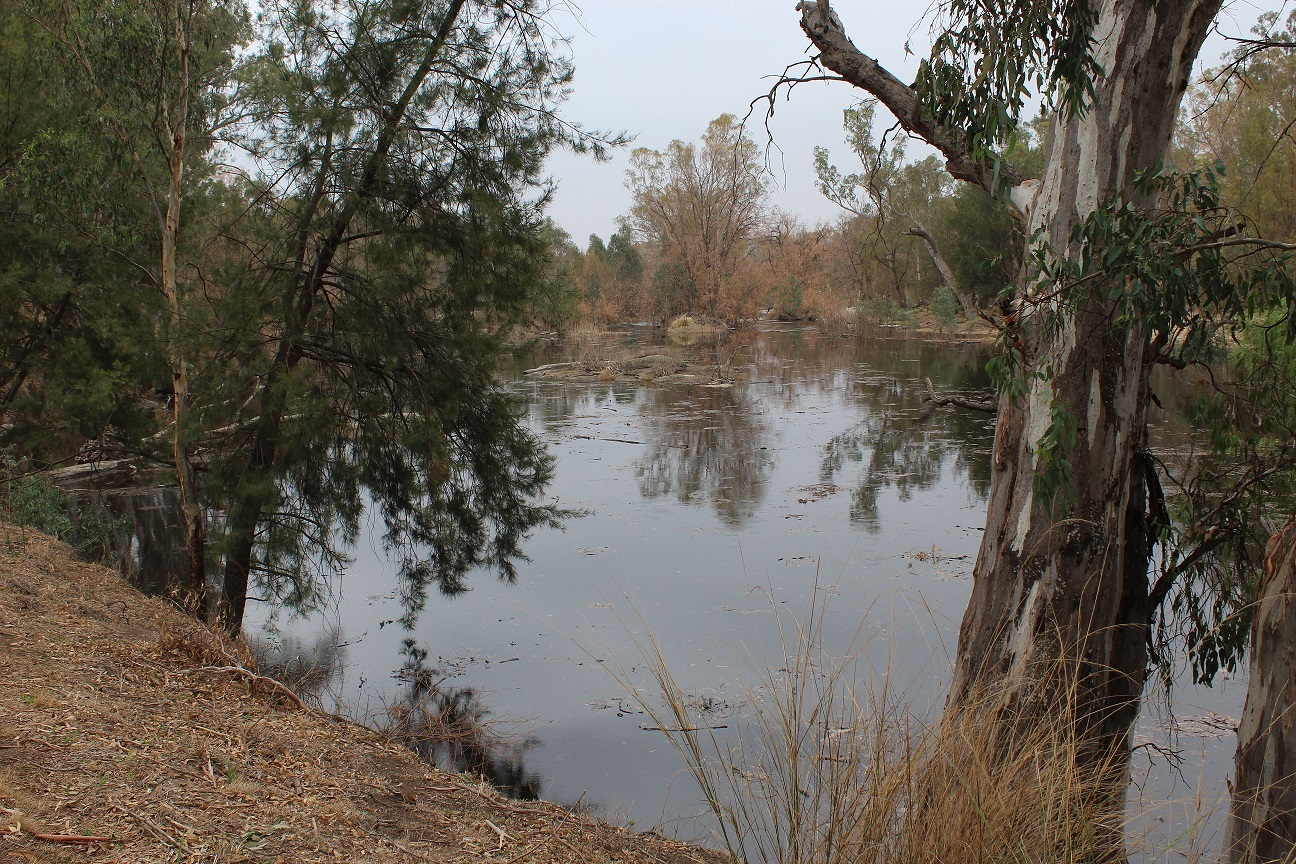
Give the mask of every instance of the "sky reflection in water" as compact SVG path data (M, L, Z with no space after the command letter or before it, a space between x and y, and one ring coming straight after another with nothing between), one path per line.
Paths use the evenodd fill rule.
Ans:
M960 409L935 409L921 401L927 377L941 390L978 395L988 389L985 348L875 339L840 339L789 328L742 334L735 364L747 381L730 388L552 383L519 378L514 385L530 402L528 421L557 457L557 475L549 494L589 515L531 538L514 587L481 574L467 595L451 600L432 597L411 632L401 629L397 587L376 531L361 539L333 611L305 622L279 615L280 637L324 632L346 646L331 688L359 716L376 716L392 706L407 721L420 704L438 718L487 717L511 731L512 747L486 753L487 742L424 746L444 764L484 771L520 794L585 805L645 828L664 822L689 837L706 830L682 820L700 811L697 794L666 742L603 667L613 661L651 687L633 640L651 631L677 680L713 725L738 728L747 710L739 681L755 684L782 660L776 615L786 623L806 610L816 589L828 604L822 637L830 654L859 646L875 674L886 674L919 713L940 709L989 487L993 418Z

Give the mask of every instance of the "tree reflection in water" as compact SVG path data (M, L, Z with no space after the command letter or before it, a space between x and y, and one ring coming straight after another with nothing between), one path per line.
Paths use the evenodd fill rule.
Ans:
M258 672L283 683L293 689L306 700L333 710L336 694L335 686L346 664L346 647L336 641L334 632L327 630L316 634L309 645L299 637L269 630L268 635L251 638L249 645Z
M682 503L710 502L717 516L726 524L736 528L751 516L764 496L774 461L764 445L769 435L766 419L757 399L746 388L666 387L646 390L641 408L647 440L645 453L635 466L641 493L646 498L674 495Z
M894 488L901 502L909 499L914 492L931 488L940 480L944 463L952 456L954 472L964 475L973 494L983 501L989 493L993 435L993 418L963 408L936 408L923 401L925 378L931 377L946 383L943 389L982 397L990 386L982 363L972 362L947 348L940 353L919 349L916 356L905 359L918 367L903 370L920 378L900 376L897 365L877 363L877 372L857 379L852 398L863 410L864 418L856 427L831 439L825 446L820 471L820 482L846 484L842 475L851 462L865 465L851 493L850 520L873 533L880 529L878 498L883 489Z
M406 638L402 646L403 665L396 675L404 690L402 699L388 709L393 721L393 728L405 744L426 761L448 771L479 775L508 797L524 800L538 800L543 782L541 776L525 768L525 753L540 743L531 735L520 741L509 740L490 727L490 711L481 704L478 692L473 687L445 688L447 676L427 664L428 652L418 646L414 639Z

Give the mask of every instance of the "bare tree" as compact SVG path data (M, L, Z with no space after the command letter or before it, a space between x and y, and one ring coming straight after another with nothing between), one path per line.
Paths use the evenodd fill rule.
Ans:
M723 295L763 221L768 186L759 149L733 115L725 114L710 123L700 145L674 141L662 152L641 148L634 150L625 181L635 200L628 220L637 236L657 246L665 260L682 265L697 295L688 299L697 309L713 316L720 314Z

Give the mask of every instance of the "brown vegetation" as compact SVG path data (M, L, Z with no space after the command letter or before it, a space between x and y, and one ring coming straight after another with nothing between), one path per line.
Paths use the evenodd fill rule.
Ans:
M717 854L616 828L546 803L509 802L472 777L436 771L386 736L305 707L291 692L252 671L245 647L226 642L165 603L141 596L109 570L76 561L68 548L38 533L0 526L0 861L203 862L493 862L515 864L566 862L641 862L645 864L701 864L721 860Z
M1031 862L1053 864L1123 860L1125 763L1116 752L1096 758L1078 731L1078 690L1071 671L1058 664L1062 685L1047 691L1057 698L1026 723L987 692L929 725L912 713L886 672L869 669L860 649L841 659L827 655L821 644L824 608L816 605L800 621L783 625L782 657L755 660L758 680L739 685L752 714L746 732L737 740L719 737L676 680L651 636L638 646L659 692L637 688L623 667L612 671L677 751L721 828L719 839L735 860L756 864L798 864Z

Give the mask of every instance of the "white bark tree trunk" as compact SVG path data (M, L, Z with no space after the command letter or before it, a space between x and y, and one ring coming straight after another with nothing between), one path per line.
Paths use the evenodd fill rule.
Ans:
M1147 524L1144 460L1150 366L1149 334L1137 326L1118 326L1109 307L1095 300L1081 306L1060 330L1038 326L1045 314L1030 309L1015 324L1027 372L1052 370L1046 378L1030 377L1029 395L1019 402L1000 398L986 529L974 572L973 594L962 624L951 708L993 691L1009 706L1027 707L1043 694L1038 684L1063 661L1075 676L1081 732L1094 742L1124 750L1146 678L1146 641L1150 620L1147 574L1152 536ZM1045 174L1039 184L1018 184L1011 199L1026 220L1028 238L1039 229L1057 256L1072 256L1071 229L1107 198L1132 196L1135 172L1153 168L1166 157L1179 105L1197 52L1220 6L1219 0L1101 0L1095 52L1104 73L1097 81L1094 102L1082 118L1056 119ZM939 128L923 111L915 93L857 50L824 0L801 3L803 27L819 50L821 63L881 99L905 128L941 149L953 176L992 187L989 169L970 159L962 131ZM1036 446L1053 421L1056 407L1066 410L1076 423L1076 436L1069 458L1075 498L1066 518L1034 498L1035 477L1044 466Z
M1264 564L1264 578L1251 631L1250 677L1246 702L1238 732L1234 782L1226 852L1230 864L1255 864L1292 861L1296 856L1296 516L1269 541Z
M183 437L190 397L182 332L183 312L179 289L177 252L190 92L190 51L188 23L181 3L176 2L173 9L175 49L179 73L175 94L175 116L170 125L171 138L168 156L168 180L166 209L161 221L161 286L169 311L168 346L173 388L173 458L185 521L189 569L188 580L188 602L191 609L202 618L207 614L204 525L192 461Z
M1030 370L1051 370L1051 376L1034 378L1021 405L1001 398L986 529L974 573L974 592L962 624L953 696L956 705L983 685L1004 684L1004 694L1014 700L1032 697L1033 684L1064 660L1073 665L1082 730L1104 742L1125 748L1146 678L1149 610L1147 573L1153 538L1147 519L1147 464L1140 456L1146 444L1151 362L1148 331L1138 325L1117 326L1110 304L1091 299L1069 316L1060 331L1036 326L1047 310L1026 306L1018 325ZM1055 121L1044 177L1026 204L1028 237L1040 230L1056 256L1076 255L1070 239L1073 226L1115 195L1139 204L1132 185L1136 172L1151 169L1166 157L1181 97L1188 84L1192 64L1220 5L1218 0L1104 0L1094 38L1103 76L1097 81L1094 103L1083 117ZM1077 428L1069 459L1075 499L1065 518L1034 498L1035 477L1044 467L1036 445L1052 423L1055 406L1069 413Z

